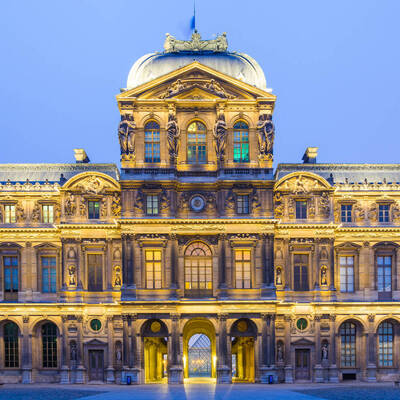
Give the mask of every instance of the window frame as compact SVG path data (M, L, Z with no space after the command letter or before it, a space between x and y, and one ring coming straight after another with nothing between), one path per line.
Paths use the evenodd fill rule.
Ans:
M378 203L378 222L381 223L389 223L391 222L390 218L391 204L389 203Z
M340 360L340 368L352 369L357 368L357 346L358 342L357 338L358 332L358 327L356 323L352 321L347 320L342 323L339 328L340 346L340 354L339 352ZM347 361L350 356L350 366ZM342 346L345 344L350 344L350 346ZM343 335L342 329L346 330ZM346 339L343 342L343 336ZM342 328L346 325L346 329ZM345 362L342 361L345 360Z
M300 292L306 292L310 291L310 264L311 258L309 252L299 251L294 251L292 255L292 263L293 267L292 271L293 281L293 291ZM307 256L307 263L301 262L296 263L295 258L297 256ZM298 281L295 279L296 271L296 267L299 267L299 272L300 278ZM303 270L306 266L306 280L304 280L303 275ZM304 281L306 284L306 289L303 285Z
M87 202L87 218L90 220L99 220L101 216L101 210L100 212L101 205L101 201L97 199L88 199ZM97 204L97 206L91 207L91 205L94 205ZM94 212L93 216L91 216L91 212Z
M388 320L384 320L378 325L377 332L377 363L380 368L394 368L396 362L395 353L396 345L395 341L396 333L396 325L392 321ZM391 325L391 333L384 330L381 333L381 328L385 325ZM390 334L391 340L381 341L381 338L388 338ZM390 346L381 345L381 343L390 343ZM388 361L391 363L385 365L382 361Z
M40 267L41 275L41 293L46 294L53 294L57 293L57 276L58 258L56 254L47 254L44 252L41 254L39 254ZM48 269L49 271L48 279L49 287L49 291L44 291L44 269ZM54 259L55 261L55 265L51 265L45 266L43 264L43 259L46 259L44 258L50 259ZM51 272L50 270L54 270L55 278L54 287L54 291L50 289L52 289L52 285Z
M42 223L52 224L55 222L54 219L54 211L55 205L53 204L41 204L41 217ZM47 212L45 212L45 210L47 207ZM50 211L50 206L51 208L51 214Z
M252 289L252 273L253 267L252 269L253 254L252 249L248 247L235 247L233 250L234 272L234 285L235 289ZM248 262L248 279L249 283L248 287L245 287L245 280L244 276L245 272L244 269L244 265L241 266L241 273L242 277L240 279L241 283L242 284L238 285L239 280L238 275L238 263L245 264L243 263ZM247 260L242 257L242 259L237 259L237 252L249 252L249 259Z
M16 369L20 369L20 356L21 354L19 346L20 346L20 330L18 324L11 320L7 320L2 324L3 336L3 356L4 354L3 361L3 368L9 370ZM17 340L11 341L12 345L7 346L7 339L8 335L6 335L6 326L13 324L16 328L16 336L13 337ZM14 361L12 366L6 364L11 357ZM10 352L15 352L13 353L10 358ZM9 355L9 357L6 356Z
M105 268L104 264L105 260L105 256L103 252L95 251L92 250L87 252L85 259L86 259L86 271L87 287L87 291L97 293L95 292L100 292L104 291L105 275L104 277L105 272ZM99 290L100 285L97 285L97 281L95 286L91 286L90 273L90 267L96 267L94 271L95 279L99 276L101 277L101 287ZM89 260L93 256L100 256L101 264L90 265ZM100 268L100 274L98 273Z
M234 122L232 130L233 130L233 162L238 164L241 163L246 163L250 162L250 151L249 128L249 124L245 121L241 119ZM235 152L237 143L239 146L240 156L237 160L235 157ZM243 145L247 145L247 159L243 159ZM240 128L236 128L236 125L241 124L239 123L245 124L247 128L248 129ZM242 133L243 133L246 132L247 134L247 140L243 140L243 136ZM236 133L240 134L239 140L237 141L237 137Z
M8 203L3 205L3 220L5 224L13 224L17 222L16 213L16 203Z
M356 291L355 282L355 268L356 256L353 254L339 254L338 256L339 278L339 283L340 293L353 293ZM348 280L349 274L347 273L350 268L350 264L347 263L347 258L352 258L353 260L353 264L351 265L353 282L352 283L352 290L348 290L348 285L349 287ZM346 290L342 290L342 268L346 268ZM346 259L346 264L342 264L342 258L346 258Z
M308 218L308 200L304 199L295 199L295 219L298 220L307 220ZM305 218L304 216L300 216L299 218L299 214L298 211L301 210L305 211ZM298 209L298 204L299 204L301 203L306 207L303 209Z
M2 289L4 297L4 300L9 301L18 301L18 298L21 286L21 265L20 251L11 249L9 251L5 251L0 253L1 258L2 274ZM6 267L10 267L10 285L13 286L13 282L15 270L17 271L17 285L18 287L15 291L14 287L11 287L10 291L6 290ZM5 258L12 258L17 260L17 265L5 265Z
M196 119L191 121L187 124L186 133L186 162L191 165L202 165L207 164L208 160L208 131L207 126L202 120ZM196 129L195 133L191 134L196 135L196 139L193 145L196 149L194 159L189 156L189 149L191 141L189 135L190 135L189 130L190 126L195 123L200 124L204 126L204 142L199 141L198 138L199 135L202 135L203 130ZM200 146L204 146L204 160L199 160L199 150L198 152Z
M145 206L145 212L146 216L158 216L160 212L159 195L158 193L146 193L145 198L146 203ZM156 203L156 212L154 212L155 207L154 206L155 202ZM149 200L152 199L151 204L149 207ZM156 202L153 201L154 200L156 200ZM151 212L148 211L151 210Z
M341 204L340 205L341 209L340 220L342 223L349 223L353 222L353 204L351 203L343 203ZM343 210L344 207L349 208L351 209L349 209Z
M58 337L59 337L57 325L51 321L46 321L45 323L41 324L40 328L41 350L41 365L43 369L53 370L58 368L59 357L58 350L59 347L58 342ZM46 354L48 354L50 350L54 355L55 353L55 358L51 356L52 360L48 361L48 355L45 357L45 344L43 332L45 326L55 326L55 344L46 347ZM45 364L45 360L46 358L46 364L53 364L50 366ZM48 334L45 336L53 337Z
M236 211L238 215L248 215L251 213L250 206L250 195L246 193L247 194L236 194ZM247 212L244 212L245 208L245 207L242 205L246 203L238 200L244 200L242 199L247 198ZM240 202L241 204L241 209L240 206Z
M164 288L163 287L163 249L154 247L147 247L143 250L144 252L144 256L145 272L144 270L145 278L145 288L155 290ZM158 262L160 266L159 269L159 279L155 279L155 275L157 271L155 271L155 264ZM151 270L152 277L151 282L151 286L148 278L149 274L148 268L150 265L151 263L152 272ZM160 259L158 260L154 258L154 253L156 252L160 254ZM149 252L153 253L153 257L151 260L146 257ZM159 282L159 286L157 288L156 282Z
M153 164L161 162L161 134L160 125L157 120L152 119L147 121L144 125L144 156L143 158L145 163ZM147 158L147 145L150 145L151 149L151 158ZM146 128L152 124L156 124L157 128ZM151 132L151 138L149 135L149 141L146 134ZM156 138L155 138L154 134L156 133ZM157 137L158 136L158 140L155 140ZM158 154L158 157L154 156Z
M375 259L376 273L376 290L380 293L393 293L393 267L395 258L394 255L395 254L383 252L378 251L375 256L376 260ZM385 282L386 284L388 280L386 274L386 269L388 265L385 261L390 257L390 290L385 290ZM383 272L382 276L384 277L383 282L383 288L384 290L380 290L380 281L379 283L380 272L383 268ZM383 258L383 264L379 264L379 258Z

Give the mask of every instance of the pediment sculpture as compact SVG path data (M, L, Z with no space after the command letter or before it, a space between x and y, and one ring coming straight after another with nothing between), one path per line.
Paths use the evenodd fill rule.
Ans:
M166 35L166 39L164 43L164 51L165 53L190 52L204 51L221 52L226 52L228 45L225 32L219 36L215 39L209 40L201 40L201 36L196 30L192 35L191 40L186 41L184 40L178 40L173 36L168 33Z

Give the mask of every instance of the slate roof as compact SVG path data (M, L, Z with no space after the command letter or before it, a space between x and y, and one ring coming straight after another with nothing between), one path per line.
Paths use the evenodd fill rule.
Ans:
M13 184L18 182L21 183L25 183L28 179L30 183L45 183L46 179L50 183L59 183L61 186L72 177L83 172L91 171L104 173L117 180L119 180L119 170L115 164L107 163L102 164L90 163L67 163L63 164L0 164L0 183L4 184L9 181Z
M290 173L303 171L314 173L326 179L330 184L347 183L351 184L364 183L367 181L369 183L400 183L400 164L315 164L300 163L298 164L279 164L275 173L275 179L278 180Z

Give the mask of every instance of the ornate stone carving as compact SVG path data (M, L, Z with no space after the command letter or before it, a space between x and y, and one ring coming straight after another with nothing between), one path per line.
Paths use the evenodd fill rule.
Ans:
M216 207L216 197L214 193L209 193L206 197L206 210L208 213L212 213L215 211Z
M21 223L25 221L25 213L23 207L18 203L16 206L15 210L16 214L16 222Z
M279 362L283 362L284 360L284 345L280 340L277 344L277 361Z
M273 200L274 202L274 216L277 218L282 218L284 213L284 209L283 200L280 192L275 192Z
M227 50L228 45L225 31L223 34L212 40L201 40L201 36L196 30L192 35L191 40L187 41L182 40L178 40L173 36L168 33L166 35L166 39L164 43L164 49L165 53L172 53L185 51L194 52L201 51L224 52Z
M261 114L259 117L259 121L257 126L258 132L258 140L259 158L263 160L273 160L273 146L275 134L275 130L274 125L272 121L272 115L268 114Z
M121 267L118 265L114 267L114 287L121 287L122 283Z
M321 268L320 275L320 282L321 286L326 286L328 284L327 279L327 268L324 264Z
M189 203L190 193L186 192L182 192L179 197L178 204L178 208L179 212L185 212L189 211Z
M119 193L115 192L112 197L111 210L113 216L118 217L121 215L121 198Z
M353 210L354 220L356 223L360 223L365 221L365 212L363 208L361 207L359 203L358 203L354 205Z
M310 218L314 218L316 214L316 212L314 198L313 198L308 201L308 217Z
M100 209L100 213L101 217L106 217L108 213L107 204L107 196L104 196L101 200Z
M144 197L143 193L141 189L138 189L136 193L136 196L134 201L133 208L134 208L136 213L141 214L143 213L144 209Z
M289 198L288 209L288 215L291 219L295 218L295 202L293 198Z
M40 222L41 212L41 208L40 204L36 202L34 207L32 211L31 220L31 221L35 223L39 223Z
M328 359L329 352L328 349L328 343L326 341L322 344L321 353L321 357L323 361L329 360Z
M167 193L166 189L163 189L160 196L160 210L162 214L167 214L170 209L171 203L170 199Z
M368 218L370 222L376 222L378 217L378 208L376 203L373 203L369 209L368 214Z
M225 199L224 206L226 214L231 215L233 215L235 211L235 198L232 190L229 190L227 194Z
M258 194L258 192L254 187L251 198L252 210L253 214L257 216L258 215L260 214L261 209L261 205Z
M79 210L80 216L85 217L87 216L87 208L86 203L83 197L81 197L80 200Z
M334 212L333 210L334 215L334 219L335 223L339 223L340 222L341 210L340 205L338 204L336 204L334 208Z
M95 176L91 176L79 182L79 188L83 191L87 193L96 194L96 195L102 192L106 186L104 180L99 178Z
M330 213L330 201L329 196L327 192L323 192L321 195L319 203L319 210L322 217L327 218L329 217Z
M66 196L66 198L64 208L65 214L68 216L72 216L75 214L76 210L76 202L75 197L72 193L68 192Z
M129 113L123 113L121 116L121 120L119 124L118 131L119 141L122 158L126 159L135 160L135 141L136 125L134 121L133 115Z
M391 208L392 216L392 221L395 223L399 223L400 221L400 208L398 203L394 203Z
M218 161L223 162L225 155L226 141L227 131L227 127L224 114L222 110L220 110L216 121L214 127L213 135L214 137L214 146L217 158Z
M76 267L74 265L70 265L68 268L68 272L69 276L68 285L71 286L75 286L76 284Z
M279 286L283 284L282 272L282 268L281 267L277 267L276 269L275 276L275 282L276 286Z
M171 162L175 162L178 156L179 146L180 134L180 130L177 121L175 111L173 108L170 108L169 113L167 127L166 126L168 144L168 148Z

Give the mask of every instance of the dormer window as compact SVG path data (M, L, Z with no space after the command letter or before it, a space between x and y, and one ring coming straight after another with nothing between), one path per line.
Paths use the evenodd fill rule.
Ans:
M158 200L158 195L147 195L146 198L146 214L150 216L154 216L158 215L159 211Z
M6 205L8 204L4 205L4 223L16 223L16 209L15 205Z
M194 121L188 126L187 147L187 159L188 163L199 164L206 163L206 128L204 124L198 121Z
M379 204L379 222L385 223L390 222L389 214L390 210L390 204Z
M99 219L100 217L100 202L98 201L88 201L88 218L91 219Z
M249 214L249 195L237 195L237 213L240 214Z
M158 123L154 121L149 121L145 126L145 162L156 163L160 162L160 127Z
M341 222L352 222L352 204L342 204L341 207Z
M249 162L249 133L248 126L244 121L239 121L235 123L233 128L234 132L234 146L233 150L234 154L234 162Z
M303 200L296 200L296 219L307 219L307 201Z
M42 208L42 222L45 223L53 223L54 221L54 206L52 205L43 205Z

